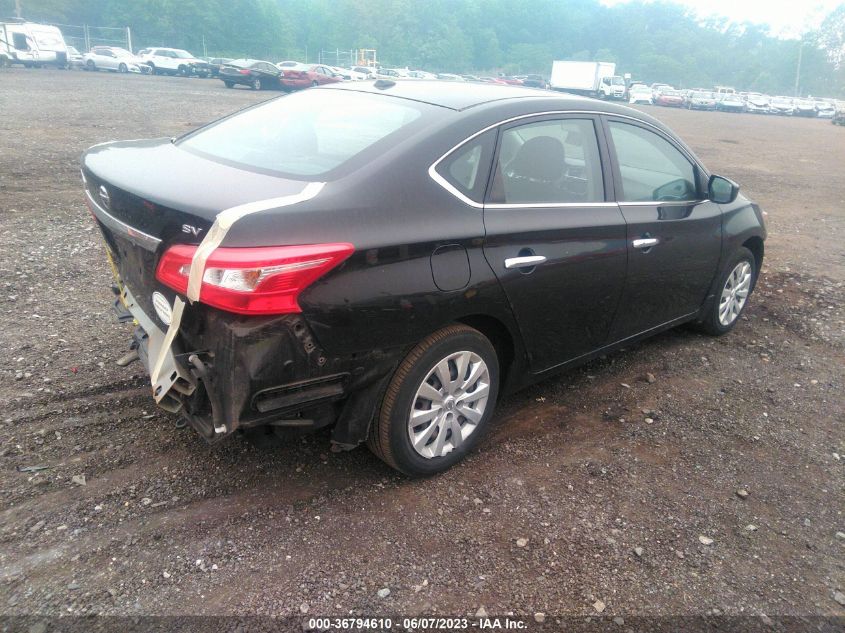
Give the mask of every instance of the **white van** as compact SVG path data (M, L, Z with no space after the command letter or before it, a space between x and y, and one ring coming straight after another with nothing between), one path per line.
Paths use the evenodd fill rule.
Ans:
M67 47L61 32L58 27L19 20L0 22L0 66L7 66L13 64L21 64L27 67L50 65L66 69L68 61Z

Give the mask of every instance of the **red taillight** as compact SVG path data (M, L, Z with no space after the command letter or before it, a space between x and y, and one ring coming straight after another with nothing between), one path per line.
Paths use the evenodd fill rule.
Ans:
M252 72L248 69L240 69L238 72L243 75L250 75L251 73Z
M231 312L250 315L284 314L302 312L298 302L298 295L315 281L349 257L354 251L353 245L346 242L314 245L243 248L217 248L207 260L199 297L200 302ZM183 294L187 291L188 277L196 245L173 245L163 254L155 275L160 282Z

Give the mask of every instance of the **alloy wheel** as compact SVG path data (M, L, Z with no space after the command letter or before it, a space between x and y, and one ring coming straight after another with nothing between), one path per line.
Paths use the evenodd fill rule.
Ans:
M484 415L490 391L490 372L485 362L478 354L468 351L460 351L443 358L430 370L416 392L408 421L408 434L414 450L420 455L429 459L443 456L458 448L477 427Z
M750 291L752 276L752 269L750 263L746 261L740 261L728 276L720 298L718 317L722 326L729 326L736 320L745 304Z

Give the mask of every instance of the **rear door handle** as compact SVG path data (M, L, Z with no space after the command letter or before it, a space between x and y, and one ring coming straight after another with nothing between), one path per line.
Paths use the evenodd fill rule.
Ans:
M505 268L508 269L520 268L538 265L545 262L547 258L545 256L537 255L533 255L529 256L526 256L510 258L505 259Z
M640 238L632 241L632 247L639 249L647 249L659 244L659 238Z

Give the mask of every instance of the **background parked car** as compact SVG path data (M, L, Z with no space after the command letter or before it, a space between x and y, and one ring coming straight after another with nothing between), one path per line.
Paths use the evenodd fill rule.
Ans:
M416 79L421 79L432 80L437 78L435 74L420 70L412 70L408 72L409 76Z
M329 67L322 65L313 65L299 64L298 66L277 68L282 72L279 79L281 85L283 89L290 90L302 89L332 83L336 83L342 81Z
M835 111L834 115L832 119L832 123L836 125L845 125L845 101L835 101Z
M96 46L83 56L83 61L86 69L90 71L105 70L124 73L149 73L151 69L144 60L125 49L117 47Z
M283 72L270 62L250 59L237 59L221 66L218 76L227 88L232 88L236 85L246 85L254 90L271 89L282 89L280 78Z
M366 79L365 75L352 70L333 66L327 66L335 75L337 77L345 81L358 81Z
M548 89L548 82L540 75L535 74L526 75L522 81L524 86L544 89Z
M403 69L393 68L379 68L377 72L377 76L379 77L391 79L404 78L408 78L409 76L408 71Z
M435 76L438 80L447 81L456 81L461 82L465 81L461 76L453 74L447 73L439 73ZM509 83L500 78L499 77L499 81L506 84Z
M724 112L746 112L746 106L745 102L741 96L735 93L723 93L717 103L717 109Z
M630 104L635 104L639 103L644 104L653 105L653 93L650 87L643 84L635 84L630 87L629 92L629 98L628 100Z
M713 92L705 91L693 91L686 97L686 107L691 110L695 109L706 110L715 110L717 106L716 96Z
M771 100L769 96L758 94L749 94L746 100L746 112L766 114L771 113Z
M164 74L188 76L195 75L201 77L208 77L211 71L208 62L196 58L187 51L180 49L157 47L140 50L138 54L142 61L151 67L153 74Z
M825 99L816 101L817 114L819 118L832 118L835 114L835 104L833 100Z
M788 97L776 96L770 100L770 111L775 114L792 116L794 112L794 104L792 99Z
M215 77L219 75L220 68L224 65L234 61L229 58L208 58L207 60L209 67L209 72L210 76Z
M795 109L793 115L807 117L816 117L818 113L815 102L811 99L796 99L794 102Z
M669 107L682 107L684 104L684 99L681 93L677 90L667 88L663 88L657 92L653 99L654 104L657 105Z
M76 48L72 46L67 46L67 60L68 68L72 69L75 68L85 68L85 62L83 56Z
M365 76L365 79L375 79L376 74L375 69L370 67L364 66L354 66L350 69Z

